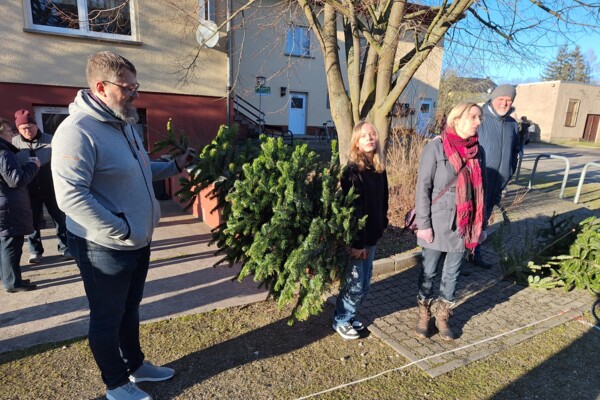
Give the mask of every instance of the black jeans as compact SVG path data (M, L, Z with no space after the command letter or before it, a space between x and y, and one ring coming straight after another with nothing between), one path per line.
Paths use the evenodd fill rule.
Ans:
M20 261L24 240L24 236L8 236L4 237L0 237L0 275L4 289L11 289L22 286L20 266Z
M116 250L108 248L69 233L68 238L69 248L80 270L90 308L89 341L90 348L101 372L102 378L108 389L113 389L129 382L129 374L141 366L144 359L139 340L139 305L142 299L150 259L150 246L135 250Z
M35 254L43 255L44 250L41 237L40 226L43 216L43 205L45 205L48 212L54 221L56 226L56 234L59 241L58 244L58 249L61 254L67 250L68 250L67 239L66 219L65 215L58 206L53 192L52 195L44 198L34 198L30 196L31 206L33 214L34 229L35 231L27 237L29 253L32 255Z

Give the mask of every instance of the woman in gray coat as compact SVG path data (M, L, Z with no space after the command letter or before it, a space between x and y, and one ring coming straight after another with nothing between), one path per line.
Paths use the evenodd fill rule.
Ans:
M484 164L478 141L477 130L481 122L482 109L474 103L460 103L451 110L447 118L447 126L438 138L433 139L424 149L419 166L416 193L416 204L417 242L422 248L422 265L418 281L418 296L419 318L416 330L417 336L424 338L430 336L429 325L431 317L431 306L434 299L433 284L437 273L439 262L443 260L442 274L435 323L441 338L445 340L453 340L454 336L448 321L455 303L455 287L466 250L472 252L479 242L485 240L484 219Z

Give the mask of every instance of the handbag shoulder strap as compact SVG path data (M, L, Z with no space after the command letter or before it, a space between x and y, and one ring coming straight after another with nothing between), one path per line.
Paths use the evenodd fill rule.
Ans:
M444 187L432 201L432 205L442 197L450 188L457 180L459 175L464 168L465 168L466 164L463 164L459 170L449 183Z

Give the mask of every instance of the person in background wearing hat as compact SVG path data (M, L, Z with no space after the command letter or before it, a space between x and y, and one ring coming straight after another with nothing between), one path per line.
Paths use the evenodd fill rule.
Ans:
M34 232L28 236L29 263L37 263L41 262L44 250L40 231L43 219L43 206L45 205L55 224L58 241L58 251L66 259L72 259L68 248L66 232L65 214L59 209L56 200L50 164L52 151L51 144L52 136L40 131L35 120L28 110L22 109L15 112L15 125L20 133L12 139L12 144L20 150L17 156L22 165L31 157L37 157L41 163L41 168L39 173L28 186L29 194L33 215Z
M520 147L518 122L510 115L514 111L512 104L516 96L516 90L514 86L507 84L503 84L494 89L489 100L482 106L483 116L482 122L478 129L479 143L485 155L486 165L485 210L485 222L489 219L495 206L500 205L502 193L516 169ZM476 247L474 255L470 260L474 264L483 268L489 269L492 265L482 260L480 246Z
M37 286L21 278L20 261L25 235L33 232L33 224L32 213L27 192L27 184L37 175L40 165L39 160L33 159L21 166L15 155L19 150L10 143L13 137L13 131L9 121L0 117L0 275L5 292L12 293L34 290Z

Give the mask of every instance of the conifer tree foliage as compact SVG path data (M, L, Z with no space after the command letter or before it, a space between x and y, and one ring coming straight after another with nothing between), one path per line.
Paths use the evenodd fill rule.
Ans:
M582 82L583 83L589 83L591 79L590 72L590 68L583 55L579 46L575 47L571 52L565 44L559 48L556 58L552 61L548 63L542 75L542 80L547 81L556 80Z
M219 247L215 254L224 256L214 265L226 262L230 265L239 263L242 267L237 279L242 280L250 275L267 288L280 307L294 303L290 323L296 320L303 320L322 311L325 294L340 277L347 263L348 249L355 234L364 224L364 220L356 220L353 203L356 197L352 190L344 196L339 185L342 171L335 141L332 142L332 158L325 166L319 161L316 153L309 150L306 144L294 147L287 146L281 138L260 138L259 146L239 143L236 130L222 125L216 138L202 149L188 170L191 176L179 179L182 188L177 194L182 202L192 202L200 190L214 184L213 194L223 208L222 214L224 222L213 230L213 242ZM155 150L169 149L169 153L177 154L185 150L188 140L182 132L178 138L169 122L167 137L155 145Z
M202 149L201 153L193 157L188 169L189 177L180 177L179 182L181 188L176 194L182 203L186 203L188 207L192 205L199 192L213 184L215 189L208 195L217 197L217 208L224 207L223 215L227 214L229 210L225 198L235 182L240 176L242 172L242 166L256 155L256 151L247 143L241 144L238 138L236 127L230 128L222 124L214 139ZM168 154L178 154L184 152L188 145L188 139L182 131L178 136L174 131L170 119L167 125L167 138L155 143L154 152L169 149Z
M265 285L281 307L296 301L292 314L292 319L303 320L322 311L324 300L323 295L339 277L347 262L347 249L356 231L365 222L356 220L352 203L355 197L353 191L346 196L341 193L339 183L341 171L334 142L332 146L333 156L328 166L320 167L315 153L308 150L307 144L293 148L284 144L281 138L264 138L260 153L252 162L244 165L243 179L236 182L226 199L231 205L231 212L226 222L218 253L225 253L224 261L242 264L239 280L253 274L254 280Z

